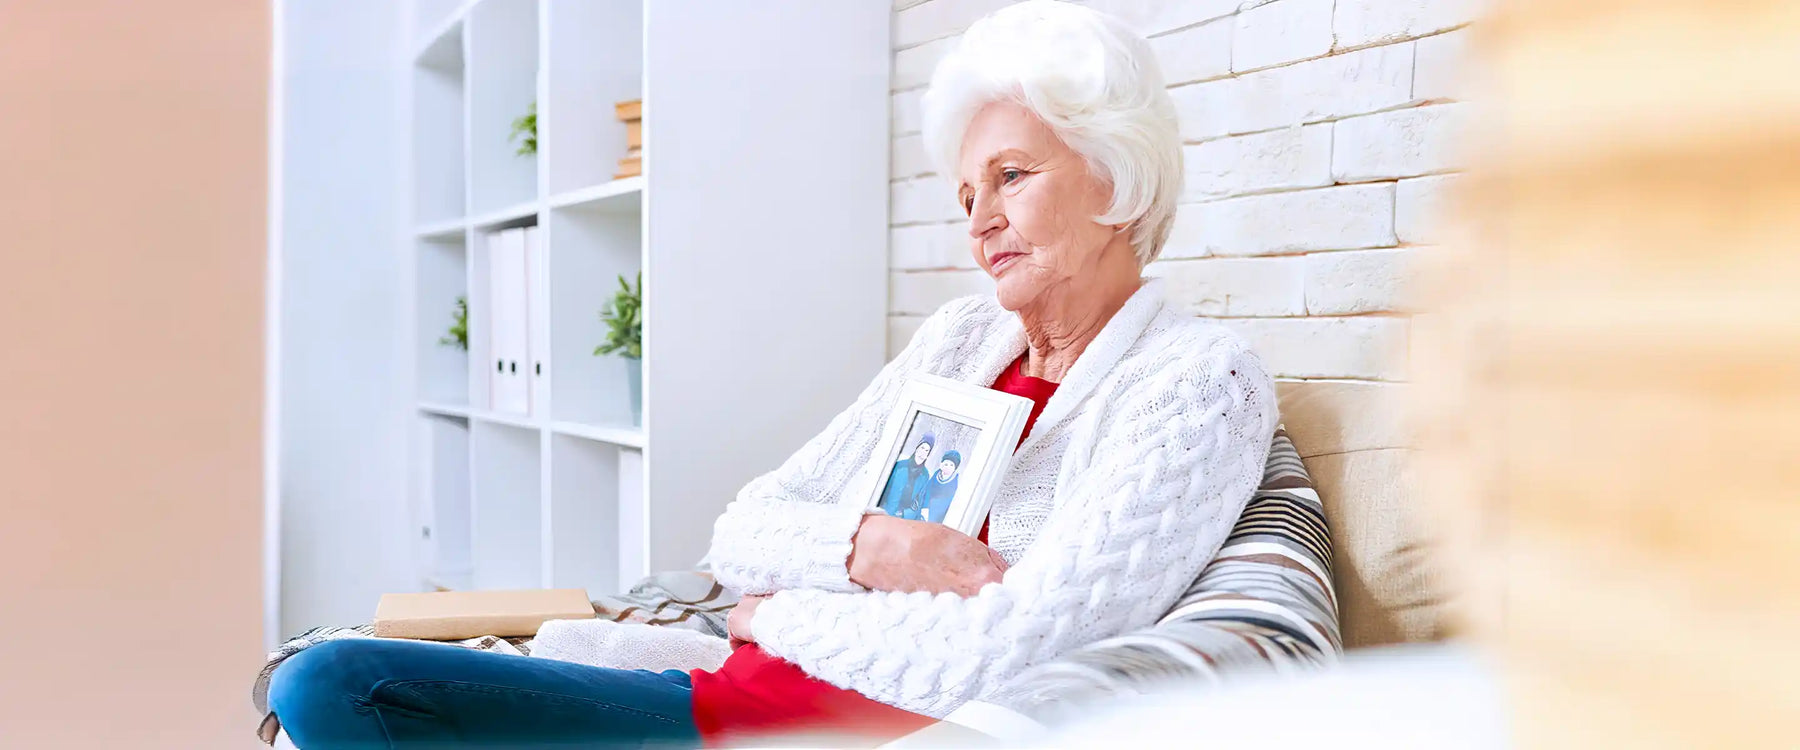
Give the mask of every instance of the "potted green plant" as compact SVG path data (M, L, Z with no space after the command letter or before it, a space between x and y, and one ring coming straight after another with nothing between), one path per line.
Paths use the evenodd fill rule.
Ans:
M536 153L538 144L536 103L534 100L529 106L527 114L512 120L511 131L508 137L509 142L516 141L521 142L515 155L528 156Z
M608 308L599 315L608 328L606 340L594 349L594 356L617 354L626 360L631 411L634 425L641 425L642 413L642 306L641 287L641 271L637 276L636 285L629 284L621 274L618 278L620 289L615 293Z
M455 309L453 313L453 323L445 335L438 340L439 345L454 346L466 352L468 348L468 309L466 296L458 296L455 303Z

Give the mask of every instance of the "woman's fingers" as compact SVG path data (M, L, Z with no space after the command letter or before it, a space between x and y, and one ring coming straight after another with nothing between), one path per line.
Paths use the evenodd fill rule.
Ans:
M727 626L733 649L741 644L755 643L751 628L751 624L756 608L767 597L761 596L746 596L734 607L728 617Z
M975 540L971 540L979 549L969 551L963 572L965 579L964 587L959 593L966 597L976 596L982 588L991 583L999 583L1002 579L1006 563L991 548Z
M930 559L923 560L918 568L926 577L924 589L935 593L950 591L966 597L975 595L985 584L999 581L1001 571L992 561L991 550L979 541L947 527L934 525L931 543L924 546L932 552Z
M983 545L987 552L990 561L1002 575L1010 566L993 548Z

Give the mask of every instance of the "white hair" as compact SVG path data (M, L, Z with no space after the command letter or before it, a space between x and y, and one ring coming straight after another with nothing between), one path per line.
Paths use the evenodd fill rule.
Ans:
M923 144L940 172L955 179L965 132L976 112L992 101L1012 101L1031 111L1086 160L1091 170L1112 187L1112 202L1096 223L1127 226L1140 267L1157 258L1170 232L1183 175L1179 127L1160 67L1147 41L1113 17L1082 6L1056 0L1029 0L1000 9L976 22L937 67L922 101Z

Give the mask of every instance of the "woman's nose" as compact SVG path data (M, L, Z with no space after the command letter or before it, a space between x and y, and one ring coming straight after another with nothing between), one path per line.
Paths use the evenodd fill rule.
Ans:
M978 195L972 200L970 214L969 233L972 238L979 240L994 231L1004 228L1007 222L999 201L992 196Z

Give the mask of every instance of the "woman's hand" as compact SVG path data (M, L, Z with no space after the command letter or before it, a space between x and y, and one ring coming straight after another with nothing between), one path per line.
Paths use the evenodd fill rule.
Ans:
M767 596L744 596L729 614L727 623L730 647L734 649L755 642L751 625L756 609Z
M853 539L853 547L849 559L849 579L872 590L907 592L922 591L934 593L952 592L965 597L973 597L986 584L999 582L1007 566L997 553L981 542L942 524L901 519L882 514L872 514L864 517Z

